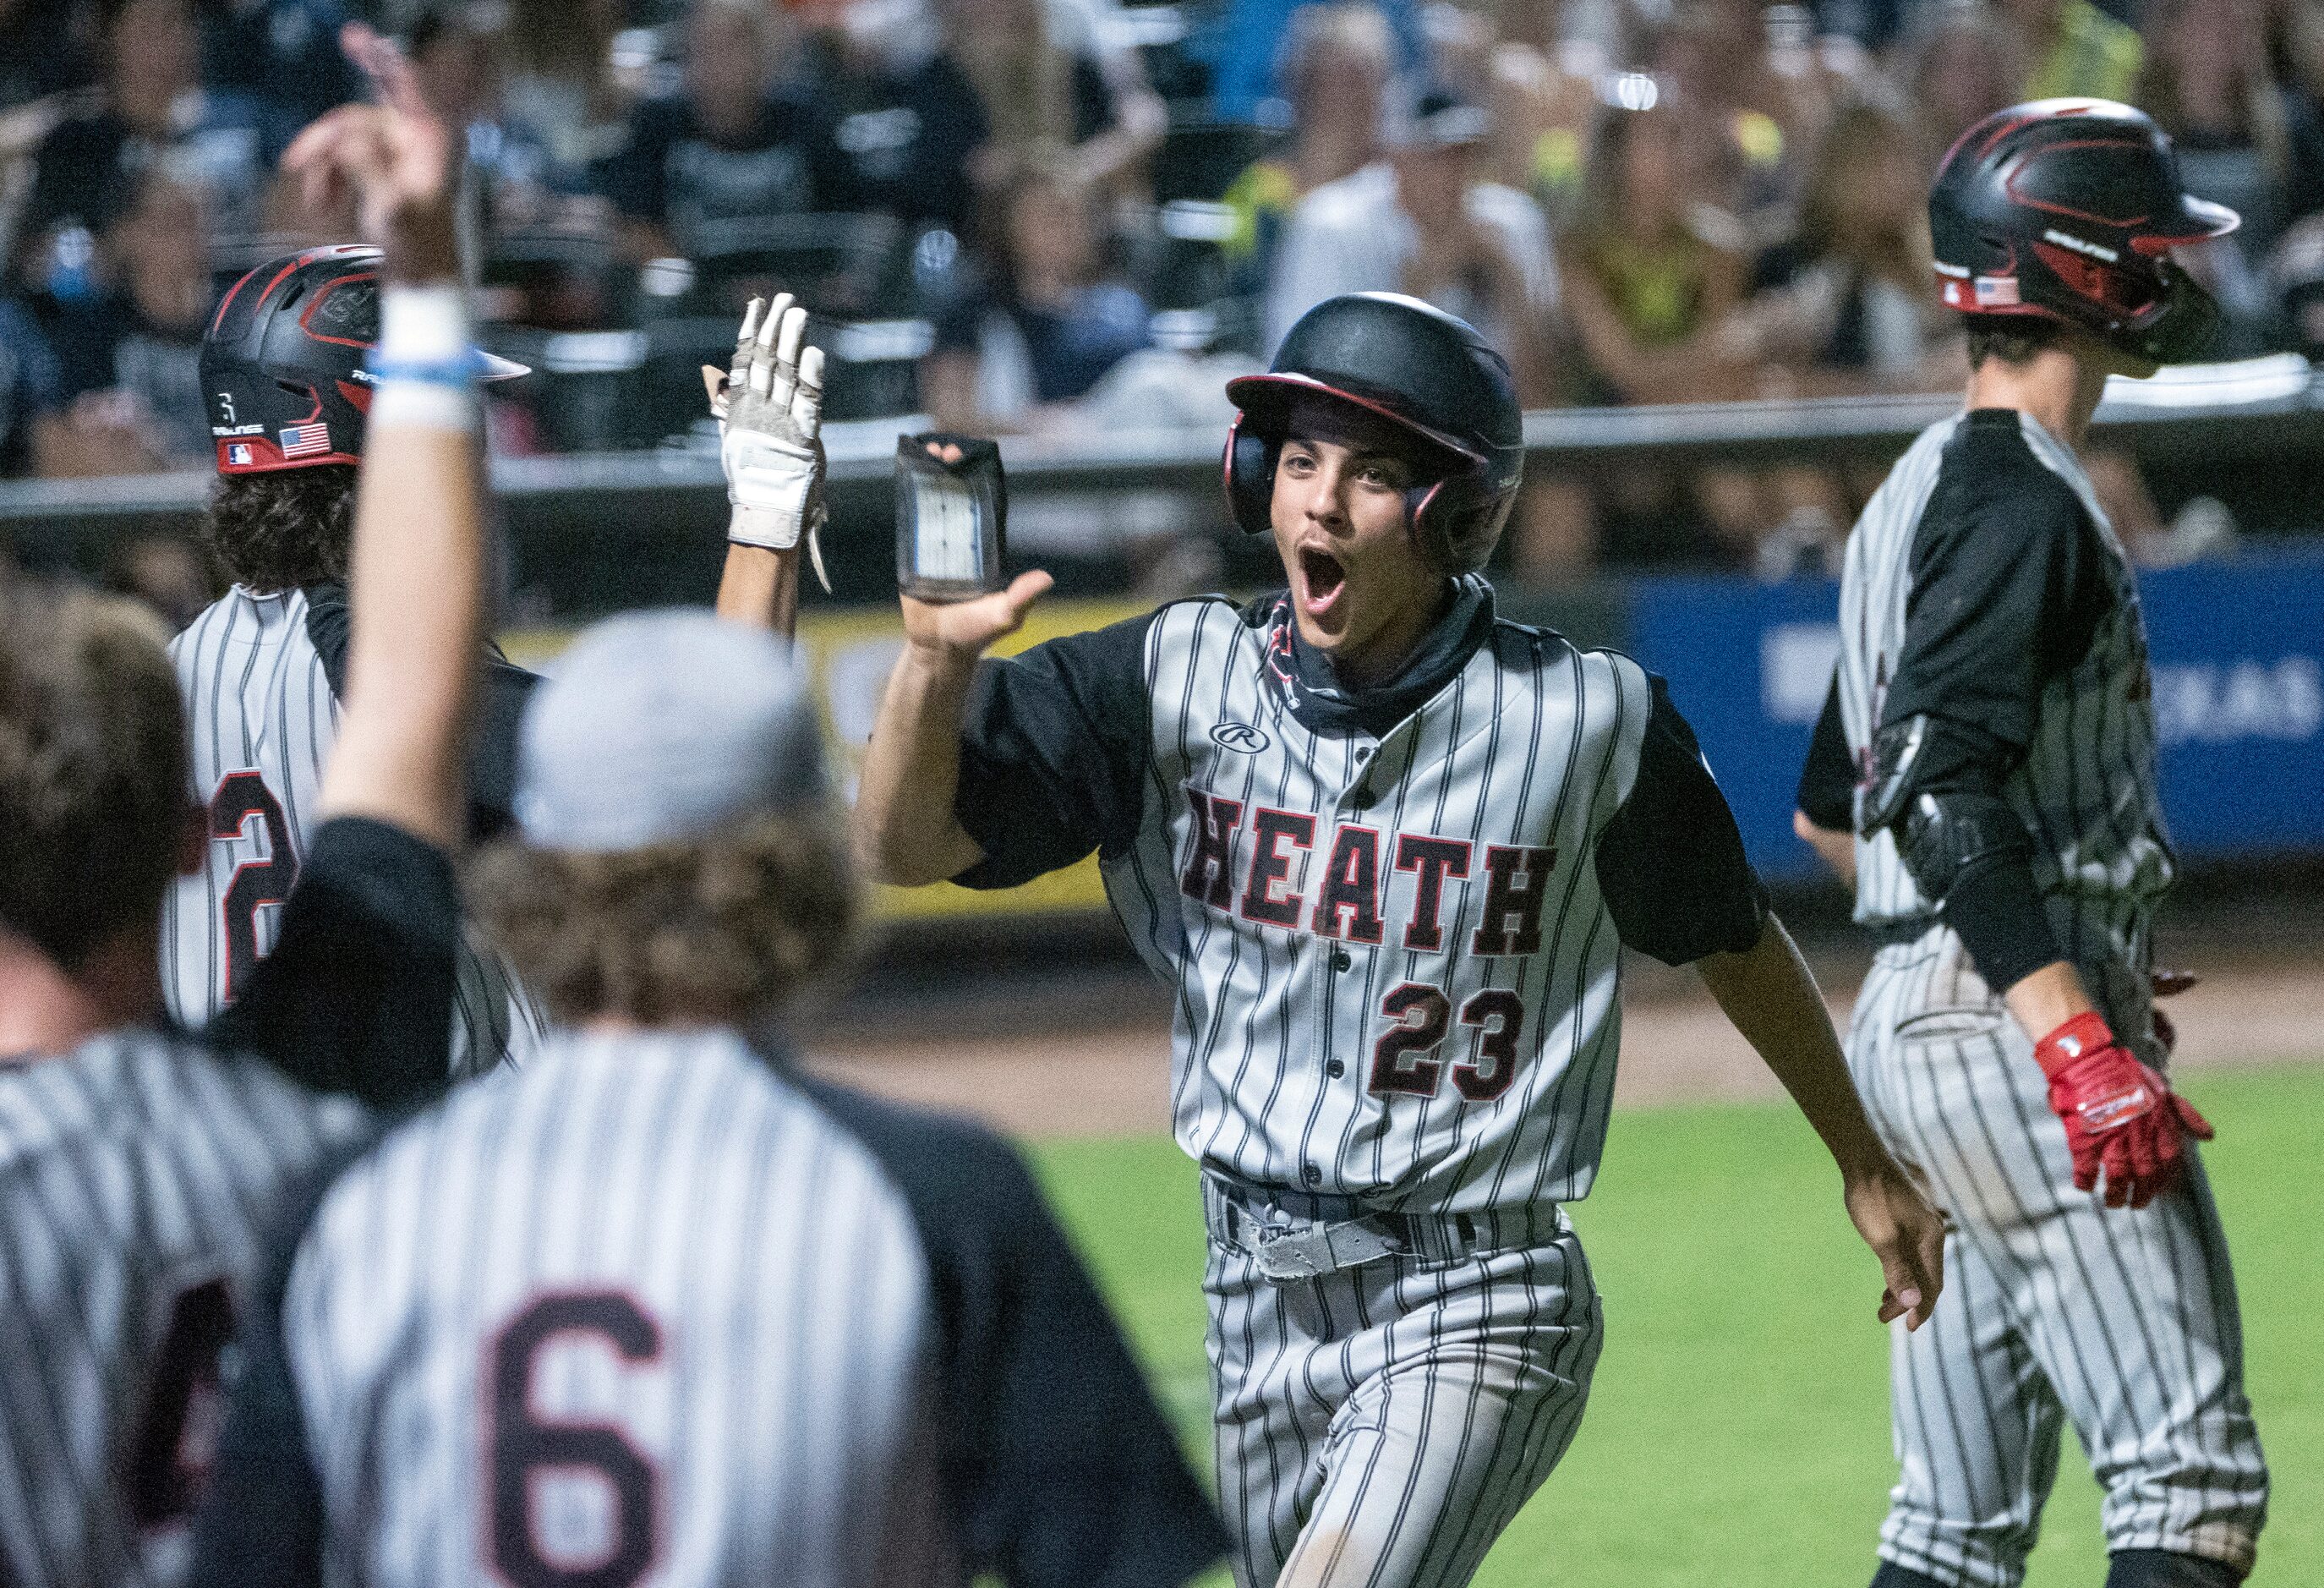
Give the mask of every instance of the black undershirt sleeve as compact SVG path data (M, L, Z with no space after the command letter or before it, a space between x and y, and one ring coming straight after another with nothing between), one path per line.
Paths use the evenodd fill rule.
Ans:
M1838 679L1836 671L1814 728L1798 786L1795 807L1820 828L1844 833L1852 829L1854 819L1853 798L1857 780L1840 713Z
M2049 679L2085 654L2112 598L2095 529L2070 485L2032 457L2015 411L1980 411L1970 414L1950 447L1939 485L1915 529L1904 638L1882 705L1881 727L1927 716L1932 723L1911 780L1912 793L2000 793L2033 740L2042 693ZM1962 870L1939 905L1989 984L1998 992L2060 956L2026 856L1995 855Z
M964 886L982 889L1011 887L1102 850L1110 854L1134 841L1139 824L1149 714L1145 680L1145 643L1155 614L1148 614L1102 628L1047 642L1014 657L981 663L964 716L954 814L984 858L953 880Z
M1743 952L1758 942L1768 906L1764 885L1748 862L1736 821L1702 754L1691 727L1670 701L1664 679L1649 674L1653 704L1629 796L1598 836L1595 852L1596 877L1624 945L1672 965L1688 964L1716 952Z
M287 1197L263 1243L267 1257L237 1331L232 1373L226 1384L226 1408L201 1507L194 1519L192 1559L182 1588L317 1588L321 1583L326 1513L319 1479L313 1464L282 1323L282 1306L298 1250L331 1185L372 1143L368 1139L348 1144L329 1157L299 1194Z
M512 825L518 734L522 710L540 677L507 660L495 646L488 644L478 688L466 773L470 842L481 844L497 836ZM307 632L321 660L333 697L344 701L350 618L346 587L336 582L306 586L308 599Z
M445 853L388 823L342 816L321 825L285 906L274 950L260 962L242 994L206 1028L205 1039L223 1049L254 1053L314 1090L350 1094L374 1107L397 1108L426 1098L447 1083L460 900L452 864Z
M969 1577L991 1574L1012 1588L1170 1588L1198 1574L1225 1554L1227 1537L1099 1292L1015 1150L977 1126L871 1099L825 1083L807 1082L804 1085L829 1114L872 1151L905 1194L927 1256L937 1333L945 1476Z

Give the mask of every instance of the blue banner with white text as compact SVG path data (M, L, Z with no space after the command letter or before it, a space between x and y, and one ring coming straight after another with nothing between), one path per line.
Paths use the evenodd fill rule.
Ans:
M2324 555L2255 556L2139 575L2154 674L2163 799L2176 848L2189 856L2324 848ZM1760 586L1731 578L1639 580L1634 587L1629 648L1646 665L1667 678L1738 817L1755 863L1770 877L1802 877L1814 871L1814 858L1790 826L1799 772L1838 653L1837 585L1815 580Z

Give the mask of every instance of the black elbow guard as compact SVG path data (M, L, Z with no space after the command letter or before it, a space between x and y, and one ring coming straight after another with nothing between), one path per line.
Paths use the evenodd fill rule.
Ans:
M1899 856L1921 894L1932 906L1941 906L1962 873L1983 863L2011 857L2022 863L2033 854L2032 841L2018 816L1999 795L1962 790L1915 795L1896 826Z

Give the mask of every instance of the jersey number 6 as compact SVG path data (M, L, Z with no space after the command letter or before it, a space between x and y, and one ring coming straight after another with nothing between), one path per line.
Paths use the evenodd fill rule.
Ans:
M652 1318L629 1296L609 1290L543 1295L524 1307L501 1331L488 1360L493 1398L487 1415L488 1463L491 1474L489 1550L496 1574L512 1588L630 1588L646 1576L654 1564L659 1526L654 1466L616 1427L599 1420L545 1418L533 1409L535 1370L542 1349L563 1337L588 1337L610 1348L625 1365L650 1363L660 1355L660 1333ZM588 1553L555 1547L540 1537L539 1487L548 1480L600 1482L608 1507Z
M1376 1041L1369 1085L1373 1094L1434 1096L1439 1092L1445 1066L1434 1056L1447 1036L1452 1019L1451 1002L1443 991L1424 983L1405 983L1392 990L1383 998L1380 1012L1393 1023ZM1471 997L1459 1010L1459 1023L1477 1029L1471 1057L1451 1066L1454 1088L1468 1101L1487 1102L1506 1093L1514 1077L1525 1009L1519 995L1510 989L1486 988Z

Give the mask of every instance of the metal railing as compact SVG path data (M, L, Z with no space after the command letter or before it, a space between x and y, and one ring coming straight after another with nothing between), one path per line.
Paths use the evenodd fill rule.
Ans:
M540 588L556 614L577 614L648 601L700 599L715 581L725 509L715 451L699 440L641 451L495 459L491 474L512 550L512 586ZM1585 475L1624 466L1872 462L1898 453L1918 431L1959 407L1950 394L1535 411L1525 421L1528 468ZM1069 440L1014 437L1002 444L1010 478L1011 525L1047 554L1074 524L1087 523L1089 557L1104 560L1128 529L1147 535L1223 529L1219 433L1207 429L1110 433ZM2324 451L2324 393L2302 360L2282 357L2168 372L2155 382L2111 385L2095 428L2104 443L2161 467L2297 461ZM191 526L208 496L207 472L0 484L0 531L25 562L92 566L116 536ZM828 426L830 525L825 544L841 599L882 599L892 587L892 463L896 437L927 422L911 417Z

